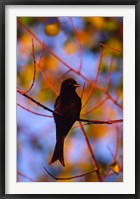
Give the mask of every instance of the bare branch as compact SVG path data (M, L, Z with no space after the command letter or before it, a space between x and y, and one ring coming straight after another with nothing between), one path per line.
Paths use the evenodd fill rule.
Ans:
M81 114L83 115L81 116L84 116L92 112L101 106L107 101L108 97L107 96L102 100L97 104L97 105L86 112Z
M38 60L39 65L41 65L41 61L43 53L44 47L45 46L43 45L40 53L39 62ZM44 44L44 40L43 43Z
M77 44L79 49L80 59L80 65L78 70L80 73L82 66L82 49L81 44L79 40L77 31L74 23L72 17L69 17L70 20L72 24L74 32L76 39Z
M119 129L117 125L116 126L116 145L114 157L114 160L118 159L117 158L119 145Z
M102 61L104 53L105 52L100 49L100 55L99 62L96 75L95 79L89 92L87 98L84 103L82 107L83 109L85 107L89 100L91 96L92 95L97 82L99 74Z
M27 176L19 171L17 171L17 174L22 177L23 177L32 182L34 182L36 181L31 178Z
M93 170L89 172L82 174L74 176L64 178L60 177L56 177L52 174L44 167L45 170L48 174L49 175L54 179L57 180L69 180L81 177L88 175L94 172L96 172L96 170Z
M116 49L113 47L111 47L105 44L101 43L100 42L100 46L103 46L108 48L114 51L116 51L120 53L122 53L122 50L118 49Z
M112 54L110 64L108 76L107 83L106 88L105 86L105 91L107 91L108 90L111 78L111 75L113 63L113 57L115 52L116 51L112 50ZM113 48L114 50L115 47L115 43L114 41Z
M33 114L44 117L53 118L53 116L42 114L37 113L26 108L18 103L17 104L18 106L27 111Z
M83 96L85 88L85 82L84 82L81 95L81 100L83 97Z
M35 100L34 99L23 92L22 92L18 87L17 92L21 94L25 97L29 99L36 104L41 107L44 108L44 109L49 111L53 113L54 111L47 107L43 105L39 102Z
M47 82L51 88L53 92L54 92L56 96L58 96L58 92L55 88L54 86L49 79L46 74L43 70L39 64L40 63L36 63L38 68L39 68L44 78Z
M111 124L122 123L123 121L122 119L118 120L101 121L93 120L88 120L84 119L80 118L82 119L79 118L77 121L84 122L88 122L84 125L95 124L106 124L110 125ZM56 112L53 110L43 105L39 102L35 100L31 97L23 92L18 88L17 91L19 93L33 102L39 106L45 109L46 110L56 114L61 115L60 113Z
M27 89L29 90L24 91L25 94L29 92L33 87L35 82L36 70L36 62L34 52L34 43L32 38L32 50L33 64L34 68L33 79L31 84L29 88Z
M115 120L104 121L96 120L90 120L82 119L78 119L80 120L76 120L82 122L88 122L84 125L95 124L108 124L109 125L118 123L122 123L123 121L123 119Z
M64 65L69 69L73 71L74 73L78 75L86 81L91 85L94 85L94 83L78 71L73 68L70 66L59 57L53 52L51 51L47 45L44 45L44 43L42 43L38 37L28 28L18 19L18 23L33 37L40 43L40 45L44 47L44 49L45 49L53 56ZM120 109L123 110L123 107L117 103L115 99L113 99L113 97L107 92L105 92L105 90L99 86L98 85L94 86L109 97L108 98Z
M92 158L93 164L95 169L93 170L95 170L99 181L102 182L102 179L100 174L98 165L94 154L92 149L88 138L83 126L81 122L79 122L80 127L84 137L89 151Z

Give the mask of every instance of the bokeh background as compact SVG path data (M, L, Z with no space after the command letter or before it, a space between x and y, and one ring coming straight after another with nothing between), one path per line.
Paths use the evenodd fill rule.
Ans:
M36 73L32 89L27 94L42 104L52 109L57 96L59 93L61 82L68 77L74 78L81 86L76 92L82 97L83 108L81 112L81 118L92 120L106 121L110 120L123 119L123 114L122 110L123 101L123 18L119 17L19 17L17 20L17 85L23 92L28 90L33 82L34 70L34 60L36 63ZM65 161L66 167L63 168L59 161L49 166L49 162L52 156L55 145L55 124L53 118L34 114L33 112L52 116L52 114L29 100L19 93L17 93L17 182L51 182L56 180L45 172L44 167L55 176L65 178L82 174L93 170L94 168L91 156L87 147L87 145L80 128L78 122L76 122L66 138L64 150ZM89 139L90 143L98 164L103 181L108 182L118 182L123 181L123 123L107 125L100 124L90 125L85 125L84 128ZM85 176L63 181L86 182L94 182L99 181L95 172ZM90 94L92 86L90 82L95 82L96 78L96 85ZM85 79L77 73L74 71L79 71L85 78ZM47 47L42 47L41 42ZM70 65L69 69L66 65Z

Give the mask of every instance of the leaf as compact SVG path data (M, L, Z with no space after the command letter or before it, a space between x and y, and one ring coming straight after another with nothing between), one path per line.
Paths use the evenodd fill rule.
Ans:
M58 22L49 24L47 24L44 28L45 33L49 36L57 36L55 35L59 34L60 30L60 25L59 20Z
M93 17L92 20L92 24L98 29L104 29L106 22L105 24L105 19L102 17Z
M94 27L100 30L100 29L104 29L105 25L106 25L106 21L104 17L85 17L85 19L86 21L91 23Z
M30 64L26 66L23 71L19 73L17 77L18 83L20 85L23 87L25 88L23 89L27 89L30 85L32 81L33 77L33 66L34 65Z
M119 165L116 161L112 163L109 165L109 166L113 172L114 173L117 175L119 174L120 169Z
M53 72L56 72L58 69L58 61L52 56L45 56L42 60L41 64L41 68L47 69L46 68Z
M77 49L77 47L74 41L73 40L69 40L65 42L64 46L64 50L67 54L71 54L75 53L75 52Z

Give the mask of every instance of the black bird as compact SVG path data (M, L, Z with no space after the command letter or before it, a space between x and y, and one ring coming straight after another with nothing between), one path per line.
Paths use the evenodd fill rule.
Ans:
M53 156L49 164L50 164L56 161L57 160L59 160L61 164L65 167L63 151L64 145L64 140L75 121L79 119L81 108L81 100L79 96L77 94L75 90L76 90L76 88L80 86L74 79L70 78L64 80L61 85L60 95L57 98L54 107L54 118L56 126L56 143Z

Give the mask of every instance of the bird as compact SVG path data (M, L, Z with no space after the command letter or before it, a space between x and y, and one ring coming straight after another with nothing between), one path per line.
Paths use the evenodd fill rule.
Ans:
M49 164L49 165L53 163L58 160L59 160L63 167L65 167L64 156L64 151L63 153L64 147L64 141L68 133L75 122L75 121L79 119L80 115L81 108L82 102L81 104L81 99L76 92L76 88L80 86L75 80L71 78L67 78L62 82L60 90L60 93L55 102L54 106L54 110L53 114L56 127L56 143L53 155Z

